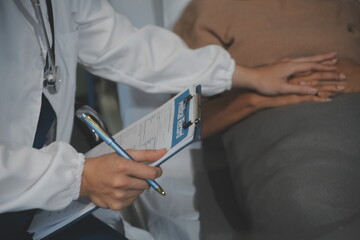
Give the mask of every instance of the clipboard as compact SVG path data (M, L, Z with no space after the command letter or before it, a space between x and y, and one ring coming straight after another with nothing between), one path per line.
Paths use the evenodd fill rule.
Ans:
M159 166L165 162L178 152L193 142L201 139L201 86L199 85L187 89L179 93L161 106L152 112L130 125L113 136L114 140L124 149L135 149L137 150L166 148L168 151L162 158L151 164L153 166ZM94 157L108 153L114 152L107 144L101 143L86 154L87 157Z
M165 148L169 151L161 158L150 165L159 166L164 163L177 153L187 146L196 141L201 139L201 85L193 86L179 93L154 111L135 122L113 136L114 140L125 149L156 149ZM72 202L69 206L62 210L56 211L49 211L41 210L37 212L28 230L28 232L33 234L33 240L45 239L54 233L88 215L98 208L95 204L91 202L86 198L82 198ZM84 155L87 157L94 157L113 152L113 149L103 142Z

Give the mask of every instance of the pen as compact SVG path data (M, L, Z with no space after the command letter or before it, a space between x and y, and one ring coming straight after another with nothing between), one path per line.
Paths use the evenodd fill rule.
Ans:
M112 138L110 134L109 134L102 128L91 118L89 114L85 113L81 114L80 119L88 126L89 126L92 131L93 131L107 144L117 153L121 156L129 159L135 161L122 147L118 145L116 141ZM145 179L149 185L162 195L165 195L165 192L160 185L153 180Z

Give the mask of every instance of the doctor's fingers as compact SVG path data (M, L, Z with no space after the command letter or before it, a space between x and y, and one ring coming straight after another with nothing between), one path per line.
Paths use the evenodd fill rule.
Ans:
M335 72L337 71L337 67L335 66L324 65L320 63L311 62L307 62L295 63L290 62L288 63L288 76L295 76L299 74L313 72L311 71L328 72ZM310 74L308 74L303 75L306 76Z
M112 194L109 195L105 197L104 196L100 197L96 196L92 198L92 201L98 206L102 208L108 208L112 210L121 210L133 203L136 199L143 191L128 190L127 192L121 191L117 192L113 191Z
M327 53L310 56L294 58L287 58L282 60L287 61L298 63L311 62L324 63L322 64L332 65L337 63L337 53L335 52L331 52L333 53Z
M151 162L155 161L159 159L164 155L165 155L167 151L166 149L150 150L136 150L128 149L127 151L130 156L137 161L144 162Z
M149 184L145 181L145 177L144 178L140 178L128 175L119 175L118 177L116 176L111 180L109 191L119 192L120 191L128 191L132 190L139 191L143 191L150 188ZM150 178L146 178L147 179L151 179Z
M121 165L119 169L119 173L124 173L128 176L130 176L141 179L154 179L160 177L162 174L162 170L160 167L156 167L145 164L140 162L132 161L128 161L126 162L121 164Z

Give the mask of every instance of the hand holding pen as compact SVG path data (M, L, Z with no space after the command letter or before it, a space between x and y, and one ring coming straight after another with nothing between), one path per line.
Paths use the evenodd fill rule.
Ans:
M167 150L133 150L127 153L94 121L87 114L83 114L82 119L87 125L99 135L106 143L114 149L116 153L107 154L99 157L86 159L82 178L81 191L81 196L89 196L94 203L100 207L105 207L113 209L121 209L129 204L150 185L163 195L165 194L162 188L153 180L161 175L162 172L160 168L147 165L138 162L147 161L155 161L165 154ZM126 158L132 159L131 156L138 161L128 161Z

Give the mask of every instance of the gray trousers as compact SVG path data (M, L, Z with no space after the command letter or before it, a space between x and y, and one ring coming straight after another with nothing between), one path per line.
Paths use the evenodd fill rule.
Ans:
M239 239L277 239L281 240L332 239L360 240L360 94L350 94L336 97L332 103L309 103L261 111L238 123L219 135L204 142L203 162L208 168L218 204L222 204L229 223L238 234ZM222 176L216 175L216 168L222 169ZM232 188L225 191L224 185ZM226 168L222 165L226 161Z

